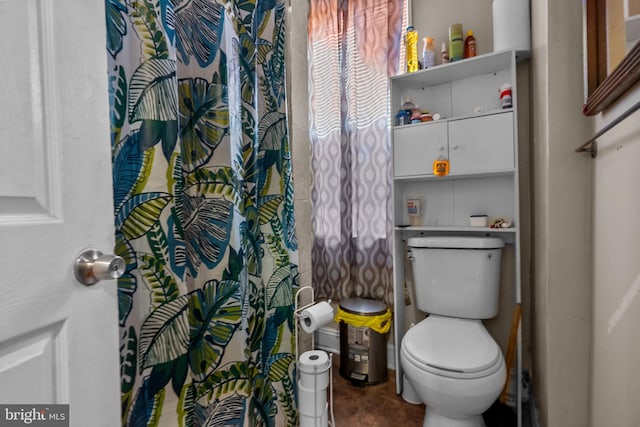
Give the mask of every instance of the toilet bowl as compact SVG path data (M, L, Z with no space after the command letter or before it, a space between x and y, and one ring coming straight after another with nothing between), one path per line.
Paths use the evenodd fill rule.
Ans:
M423 427L483 427L482 413L488 409L497 398L505 382L506 376L505 362L499 347L479 320L454 318L432 315L408 330L402 341L400 356L403 369L415 391L427 407Z
M501 239L492 237L464 236L429 236L408 238L409 258L412 262L417 308L431 315L408 330L402 339L400 358L401 365L414 390L427 407L423 427L484 427L482 413L488 409L497 398L504 384L507 375L503 356L499 347L480 321L493 317L498 313L501 263L501 252L505 242Z

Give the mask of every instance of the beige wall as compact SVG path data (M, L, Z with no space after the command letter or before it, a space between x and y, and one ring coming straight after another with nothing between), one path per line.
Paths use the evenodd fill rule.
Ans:
M311 188L312 180L310 166L310 160L311 156L309 134L307 75L307 25L308 1L296 0L288 3L295 3L294 6L288 6L287 68L289 115L291 138L292 158L294 185L294 202L299 250L299 264L300 286L311 286L311 251L312 237L311 214Z
M411 22L418 32L421 39L419 46L420 56L423 48L422 38L427 36L434 37L434 46L438 55L443 42L448 42L448 27L454 23L462 23L464 36L469 29L473 30L476 39L478 55L493 52L492 7L492 0L450 0L444 1L412 0L412 17Z
M310 166L311 155L308 128L309 121L308 116L307 65L307 28L308 2L300 0L289 0L287 6L287 20L286 57L288 116L291 141L293 177L294 181L294 208L296 220L296 233L298 244L299 283L301 287L311 286L311 254L312 236L311 211L311 188L312 180ZM312 350L312 334L307 334L300 330L298 340L298 353L301 354L305 351ZM310 303L310 292L300 294L299 303L303 305Z

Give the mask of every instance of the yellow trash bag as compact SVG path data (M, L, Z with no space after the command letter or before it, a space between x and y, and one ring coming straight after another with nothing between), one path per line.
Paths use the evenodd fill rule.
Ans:
M334 319L337 322L343 321L346 323L355 327L366 327L371 329L378 333L383 334L387 333L390 330L392 317L391 310L387 308L386 312L382 314L373 316L354 314L348 312L342 309L338 305Z

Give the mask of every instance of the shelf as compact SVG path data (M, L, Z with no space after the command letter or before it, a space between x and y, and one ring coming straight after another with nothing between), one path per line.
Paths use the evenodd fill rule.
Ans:
M399 182L424 181L429 181L433 180L444 181L460 179L485 178L491 177L512 175L515 173L515 169L506 169L504 170L494 170L490 172L479 172L449 175L441 177L436 176L431 174L427 175L396 176L393 177L394 181Z
M393 126L392 129L394 130L411 128L414 127L427 126L435 124L467 119L484 117L493 115L506 113L513 112L513 108L506 109L493 110L485 112L469 115L447 118L442 118L438 120L434 120L430 121L404 125L400 126Z
M394 227L394 231L422 231L445 232L484 233L515 233L518 231L517 227L503 228L477 227L467 226L422 226Z
M396 88L405 90L437 85L479 75L493 73L510 68L514 57L513 51L508 50L504 51L491 53L457 61L410 73L394 76L390 79Z

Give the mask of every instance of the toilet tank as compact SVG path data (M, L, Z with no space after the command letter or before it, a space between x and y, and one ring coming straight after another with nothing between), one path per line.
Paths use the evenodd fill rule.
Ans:
M408 243L411 255L417 307L424 312L446 316L473 319L487 319L496 316L498 312L501 260L501 252L505 242L501 238L458 236L429 237L409 238Z

